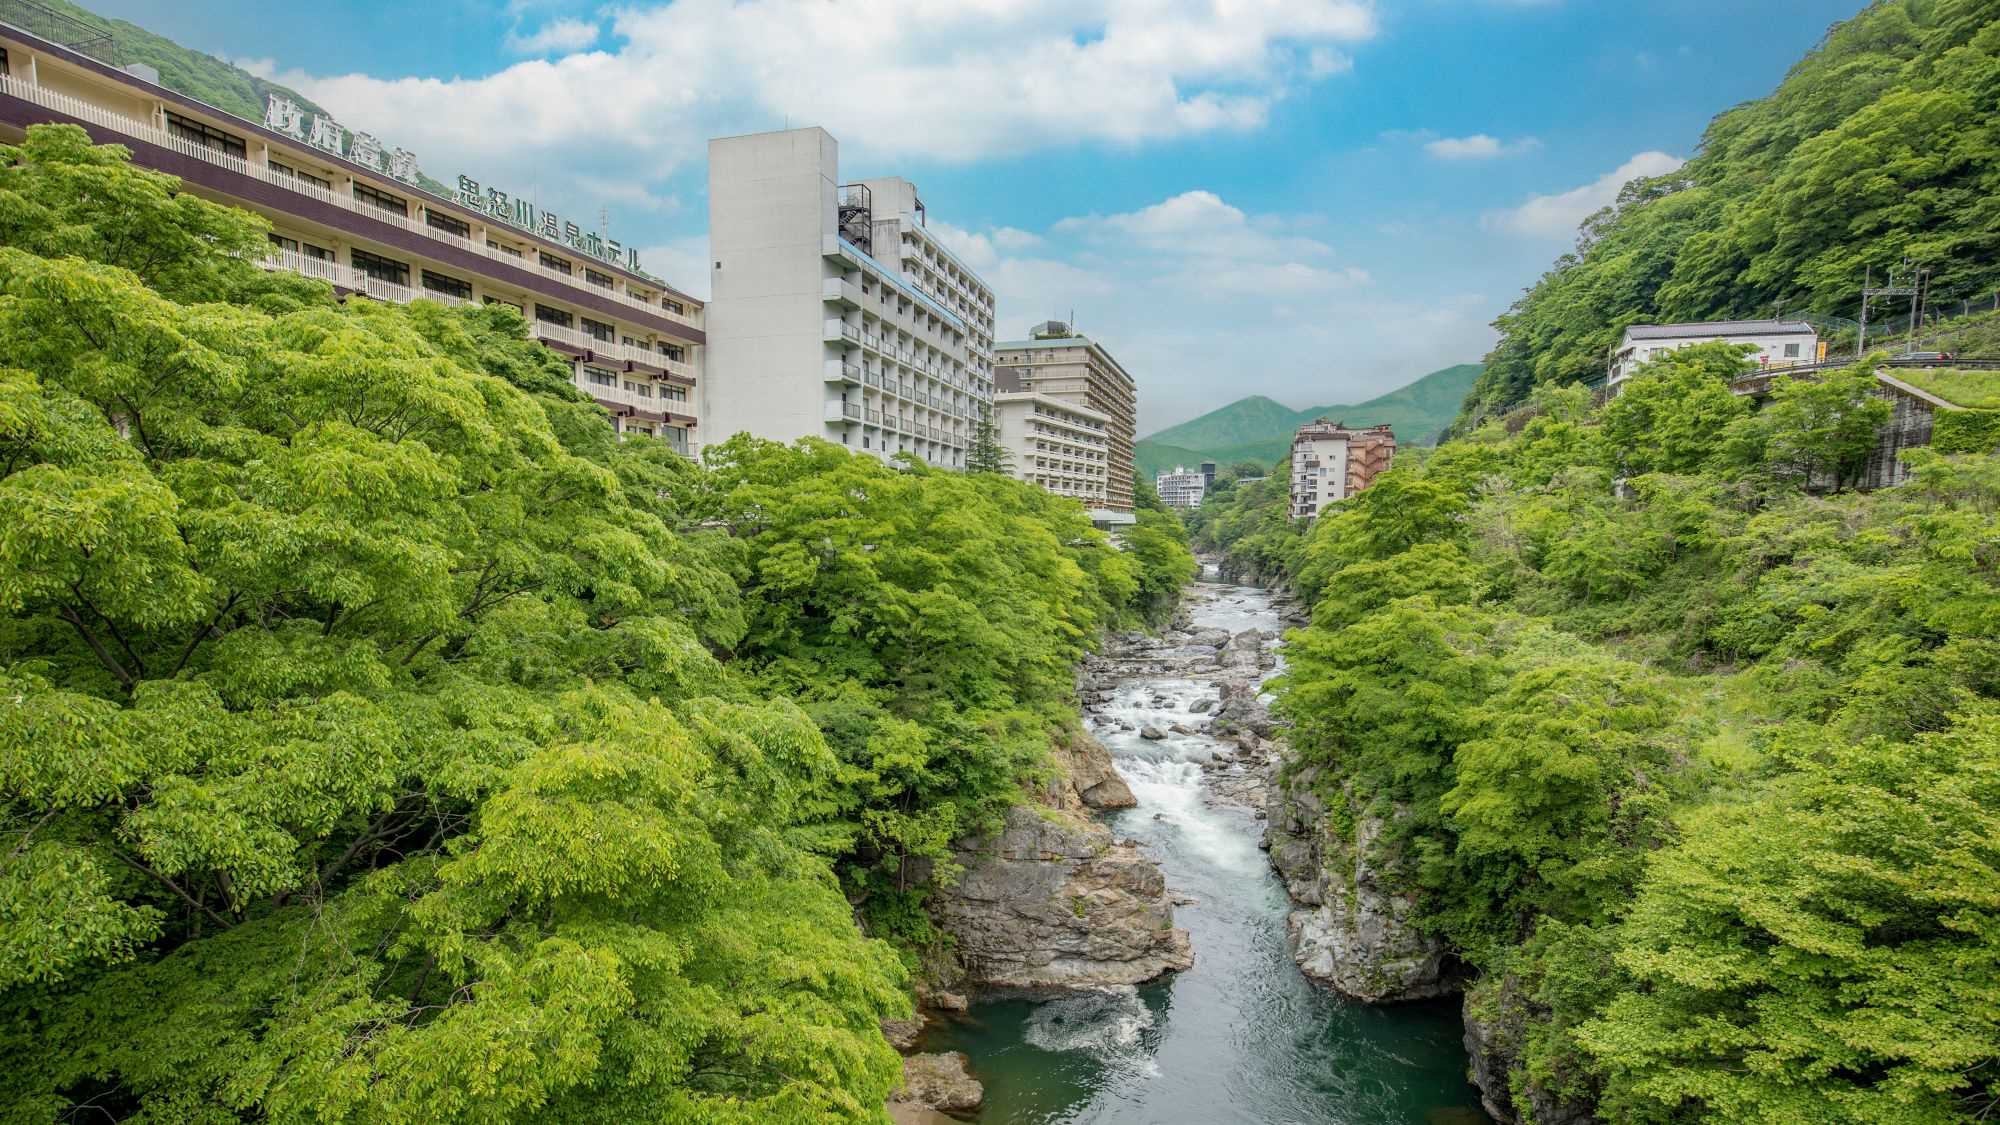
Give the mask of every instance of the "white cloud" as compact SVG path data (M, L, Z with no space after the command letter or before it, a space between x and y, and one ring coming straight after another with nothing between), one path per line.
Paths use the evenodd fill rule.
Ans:
M521 54L565 54L583 49L595 44L600 34L600 28L595 22L574 18L559 18L550 21L534 32L523 35L517 30L506 35L506 45L510 51Z
M1141 381L1141 432L1149 432L1247 394L1264 393L1305 405L1363 400L1426 371L1480 355L1491 342L1484 302L1428 302L1383 293L1372 272L1314 233L1326 225L1318 216L1249 213L1214 192L1197 188L1127 211L1066 217L1042 231L962 230L933 221L931 228L994 287L1000 308L999 334L1016 338L1037 321L1075 315L1082 330L1101 340Z
M1616 169L1592 182L1559 194L1534 196L1518 207L1489 213L1481 218L1485 229L1526 237L1549 239L1565 239L1575 234L1578 226L1585 218L1615 201L1621 188L1633 179L1658 176L1674 171L1684 163L1683 159L1658 151L1647 151L1635 155Z
M1490 135L1481 133L1463 137L1441 137L1428 141L1424 146L1427 152L1442 160L1480 160L1523 153L1540 147L1540 141L1531 137L1521 138L1512 142L1504 142Z
M228 60L234 65L254 76L272 81L278 70L276 59L268 57L239 57Z
M287 73L284 78L324 105L448 171L479 168L496 180L588 158L609 173L657 179L699 162L709 136L809 123L824 125L853 150L886 160L907 155L959 162L1041 147L1094 142L1120 145L1261 126L1275 102L1348 66L1340 48L1370 39L1378 30L1371 0L959 0L678 0L614 9L610 30L618 46L520 62L488 75L452 79ZM520 43L556 51L586 45L596 25L557 19Z

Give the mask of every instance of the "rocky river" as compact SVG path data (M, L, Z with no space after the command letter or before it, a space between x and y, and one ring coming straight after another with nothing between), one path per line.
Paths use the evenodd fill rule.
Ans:
M1193 587L1182 620L1160 637L1122 637L1084 669L1080 683L1089 731L1110 753L1072 754L1072 781L1043 808L1019 811L1004 835L967 849L968 889L945 907L966 954L975 1003L931 1022L920 1049L964 1062L984 1088L984 1104L964 1118L986 1123L1218 1123L1438 1125L1485 1122L1477 1092L1468 1085L1458 1004L1445 998L1436 957L1398 925L1397 904L1364 885L1340 892L1361 908L1336 917L1328 909L1308 797L1273 790L1275 742L1261 687L1277 668L1284 609L1262 590L1207 581ZM1361 978L1341 975L1357 954L1371 966ZM1369 1005L1346 997L1404 1001ZM1094 820L1081 829L1064 814Z

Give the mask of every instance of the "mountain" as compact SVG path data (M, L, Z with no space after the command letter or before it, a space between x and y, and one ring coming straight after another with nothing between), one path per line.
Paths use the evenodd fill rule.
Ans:
M1296 411L1265 396L1250 396L1140 440L1134 451L1139 473L1149 478L1178 464L1192 467L1203 460L1225 465L1248 459L1268 466L1283 457L1298 426L1323 417L1357 426L1387 423L1393 426L1401 445L1430 444L1453 418L1481 370L1477 364L1461 364L1431 373L1393 391L1358 404L1321 406Z

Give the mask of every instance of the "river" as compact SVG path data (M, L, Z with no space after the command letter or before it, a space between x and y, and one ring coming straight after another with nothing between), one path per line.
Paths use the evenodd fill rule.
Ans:
M1456 1001L1377 1007L1343 1001L1300 975L1289 955L1285 926L1288 898L1257 844L1263 823L1242 806L1213 798L1202 766L1221 745L1199 733L1148 742L1122 725L1199 724L1188 707L1217 691L1203 678L1144 676L1118 683L1112 700L1086 713L1093 732L1108 746L1139 804L1109 818L1116 835L1138 840L1162 868L1172 891L1195 900L1176 909L1177 923L1189 930L1197 959L1193 969L1138 989L1046 1000L1002 999L977 1003L965 1017L932 1029L923 1049L967 1052L986 1092L981 1124L1116 1123L1187 1125L1470 1125L1487 1121L1469 1084ZM1268 596L1259 589L1202 582L1189 592L1194 626L1277 631L1281 624Z

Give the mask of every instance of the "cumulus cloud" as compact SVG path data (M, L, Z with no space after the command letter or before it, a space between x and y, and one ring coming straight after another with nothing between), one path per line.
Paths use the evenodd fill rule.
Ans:
M506 36L506 47L515 53L536 55L579 51L596 43L601 30L595 22L574 18L559 18L550 21L532 33L523 34L517 29Z
M906 156L960 162L1050 145L1095 142L1128 145L1195 134L1257 128L1279 100L1348 66L1341 48L1373 38L1378 28L1370 0L1023 0L1017 3L966 0L677 0L616 8L610 19L615 48L579 50L597 39L596 24L558 18L520 41L538 52L572 51L559 57L528 59L482 77L448 78L288 73L282 77L355 124L417 151L427 162L517 174L581 159L615 173L660 178L700 160L708 136L809 123L823 124L848 146L885 159Z
M1429 155L1446 160L1480 160L1523 153L1538 148L1541 142L1531 137L1521 138L1511 142L1505 142L1490 135L1481 133L1463 137L1441 137L1428 141L1424 146Z
M1523 237L1547 239L1565 239L1573 235L1583 219L1615 201L1621 188L1633 179L1664 175L1680 167L1685 161L1660 151L1647 151L1635 155L1614 170L1589 183L1562 193L1534 196L1515 208L1491 212L1482 217L1482 224L1486 229Z

